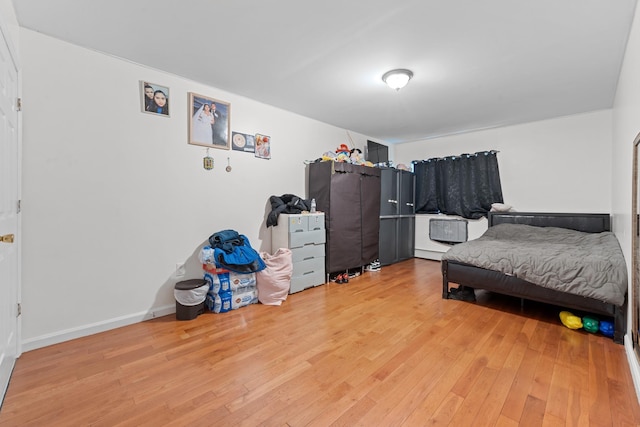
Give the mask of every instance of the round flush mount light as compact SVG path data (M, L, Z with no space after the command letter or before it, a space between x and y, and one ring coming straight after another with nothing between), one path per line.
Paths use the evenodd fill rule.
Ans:
M397 91L407 85L409 81L413 76L412 70L404 69L397 69L386 72L382 77L382 79L388 86Z

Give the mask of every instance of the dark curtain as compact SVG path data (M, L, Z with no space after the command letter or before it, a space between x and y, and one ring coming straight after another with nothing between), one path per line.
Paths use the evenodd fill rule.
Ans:
M416 213L439 213L459 216L470 219L476 219L487 215L492 203L503 203L503 199L500 181L496 150L477 153L418 161L414 161L414 170L416 177Z

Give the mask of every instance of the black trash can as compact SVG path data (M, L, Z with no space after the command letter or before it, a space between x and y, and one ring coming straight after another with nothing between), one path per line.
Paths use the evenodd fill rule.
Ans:
M200 314L204 312L206 295L209 287L208 282L203 279L189 279L191 280L180 281L175 284L174 294L176 301L176 320L190 320L194 319Z

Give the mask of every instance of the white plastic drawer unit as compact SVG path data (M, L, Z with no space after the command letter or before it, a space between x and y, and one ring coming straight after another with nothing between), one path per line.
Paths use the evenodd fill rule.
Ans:
M324 227L324 214L281 214L277 226L274 226L272 232L272 251L282 248L299 248L309 244L324 244L326 240L326 233ZM286 228L281 226L285 225L284 221L286 221Z
M291 250L292 254L293 271L291 280L290 293L298 292L308 288L325 284L325 249L326 235L324 213L315 213L313 214L280 214L277 226L272 226L272 241L271 248L273 254L280 248L287 248Z

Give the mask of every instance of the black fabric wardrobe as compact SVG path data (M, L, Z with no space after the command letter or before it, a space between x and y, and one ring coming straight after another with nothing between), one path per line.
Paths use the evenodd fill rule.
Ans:
M308 199L315 198L318 210L325 213L326 239L326 273L329 274L361 267L374 261L379 258L379 226L381 175L380 170L376 168L336 162L318 162L307 165Z

